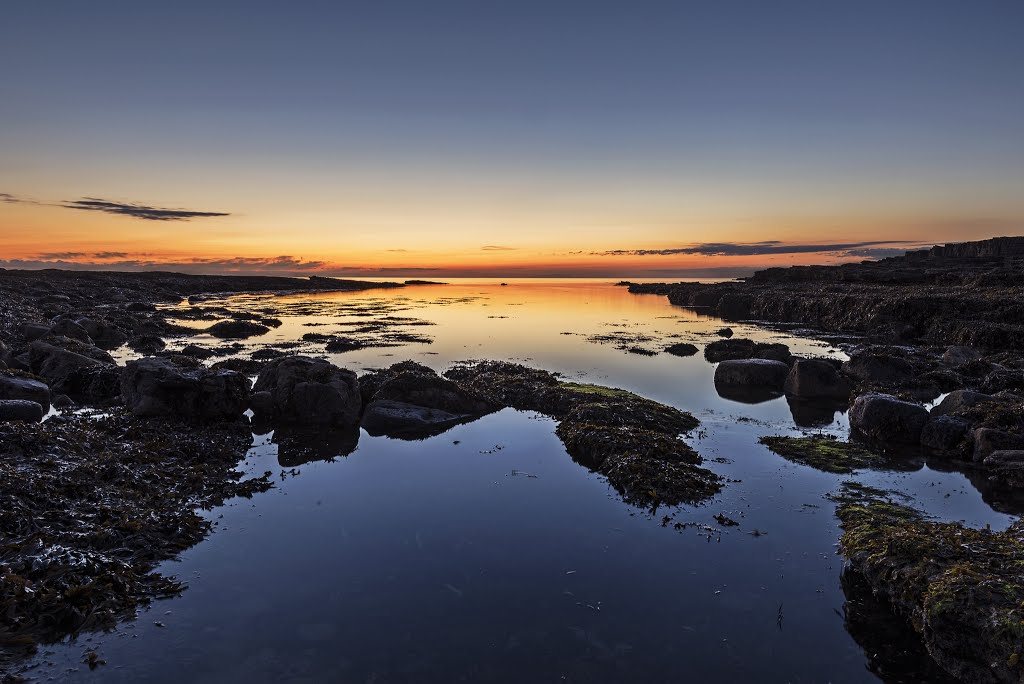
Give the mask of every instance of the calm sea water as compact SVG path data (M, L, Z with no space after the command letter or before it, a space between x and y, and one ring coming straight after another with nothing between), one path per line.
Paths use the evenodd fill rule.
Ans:
M427 440L410 442L361 435L357 449L346 457L282 468L272 434L257 437L242 467L253 473L278 473L275 490L211 511L217 532L161 569L187 580L189 587L180 598L160 602L111 633L49 647L39 655L37 677L86 682L635 682L877 682L880 667L889 681L914 681L928 672L926 661L894 640L862 647L848 631L843 616L850 608L841 581L843 562L834 551L840 532L828 494L845 478L789 463L757 444L758 436L802 432L784 398L748 405L719 397L712 382L714 367L701 357L641 356L587 338L617 333L650 350L681 340L706 345L724 323L673 306L663 297L637 296L603 281L507 281L408 287L402 290L286 297L241 296L226 301L231 307L275 311L285 324L248 345L260 347L382 316L403 316L437 324L414 328L434 342L329 355L336 364L359 371L411 358L441 371L457 360L489 358L511 360L562 373L568 378L620 387L691 412L703 422L689 441L727 481L723 492L705 505L644 511L625 505L603 478L572 462L553 433L555 422L541 415L505 410ZM917 505L942 518L1005 528L1011 518L992 510L965 475L923 467L915 471L858 473L857 480L911 494ZM785 342L798 354L843 357L839 349L747 325L731 325L737 336ZM812 416L816 431L845 435L849 427L843 412ZM80 660L85 649L95 649L107 664L91 672ZM722 513L741 525L723 529L713 518ZM200 334L192 342L215 344Z

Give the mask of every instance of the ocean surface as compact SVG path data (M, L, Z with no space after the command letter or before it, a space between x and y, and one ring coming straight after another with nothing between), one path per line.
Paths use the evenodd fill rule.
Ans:
M404 441L361 434L354 452L298 465L273 442L273 433L256 436L242 467L249 473L275 472L274 490L209 511L216 532L160 570L188 581L180 598L162 601L112 631L42 648L33 675L43 679L89 682L795 682L940 681L904 624L872 601L835 553L840 531L828 495L846 478L907 493L915 504L940 519L1004 528L1012 518L992 509L966 475L931 468L835 475L788 462L756 442L763 435L822 432L846 437L849 425L843 411L793 412L784 397L750 405L718 396L713 383L714 367L699 354L685 359L657 352L673 342L709 343L725 323L669 304L665 297L632 294L608 281L468 281L351 293L290 296L243 295L201 304L272 313L284 323L266 335L248 340L239 355L264 346L295 344L301 353L323 354L323 346L301 341L310 332L336 334L389 316L392 329L415 333L417 342L326 355L336 364L360 372L412 358L441 372L457 360L505 359L561 373L567 379L619 387L690 412L702 422L687 440L726 481L722 493L702 505L641 510L626 504L603 478L572 461L555 435L552 418L508 409L423 441ZM846 358L837 347L753 325L729 324L736 337L787 343L794 354ZM91 671L81 660L91 648L107 663ZM201 333L171 346L221 344ZM719 513L740 523L733 528L717 524ZM184 320L198 331L210 323Z

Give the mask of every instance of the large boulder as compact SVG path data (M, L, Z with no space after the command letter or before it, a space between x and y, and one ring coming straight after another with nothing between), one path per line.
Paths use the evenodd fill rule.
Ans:
M156 358L145 358L127 364L121 375L121 392L125 405L137 416L149 417L160 416L174 416L202 421L228 420L241 416L248 407L250 394L249 381L245 376L232 371L201 368L197 369L182 368L168 359Z
M77 323L86 330L96 346L102 349L107 350L116 349L121 346L127 341L128 337L124 332L114 325L102 319L96 318L83 317L76 320Z
M38 380L9 373L0 372L0 400L24 400L36 402L42 406L45 412L50 406L50 388L44 383Z
M835 365L827 361L819 359L798 359L793 364L785 380L784 390L786 394L803 399L844 399L848 397L853 388L851 383L839 373Z
M921 433L920 442L922 446L933 451L944 453L957 452L967 444L971 426L969 422L963 418L951 415L943 415L935 416L934 411L932 417L926 424Z
M255 393L268 392L272 403L262 396L261 408L272 405L272 419L276 424L351 425L358 422L362 403L359 390L358 380L354 372L335 366L327 361L303 356L289 356L268 362L261 371L253 389Z
M50 334L70 338L90 345L94 344L94 340L89 334L87 330L76 322L68 318L59 318L50 330Z
M759 388L782 391L790 369L785 363L776 360L755 358L749 359L739 359L723 361L716 368L714 379L716 385Z
M850 420L851 428L865 436L883 442L906 445L919 443L922 431L929 418L929 412L918 404L902 400L890 395L875 393L869 393L857 397L850 410Z
M967 390L955 390L947 395L939 404L932 408L931 413L932 416L941 416L958 413L964 410L985 402L994 400L993 395Z
M915 374L912 364L903 358L884 353L877 353L869 350L856 353L843 365L843 371L851 377L861 382L879 385L887 385L896 384L907 381L913 378Z
M993 428L977 428L972 432L973 446L973 461L977 463L982 462L994 452L1008 450L1024 450L1024 436Z
M33 373L43 378L57 391L55 387L67 381L76 373L82 369L102 366L104 362L86 355L82 346L61 347L42 341L36 341L31 344L29 350L29 363Z
M760 343L746 338L719 339L706 345L704 352L705 359L709 362L714 363L729 360L739 359L760 358L775 360L787 363L792 359L788 346L780 343Z
M41 421L45 413L43 407L37 402L25 400L0 400L0 422L20 421L29 422L37 422Z
M946 364L957 367L981 359L982 355L979 351L971 347L963 346L951 346L947 348L942 357L942 361Z

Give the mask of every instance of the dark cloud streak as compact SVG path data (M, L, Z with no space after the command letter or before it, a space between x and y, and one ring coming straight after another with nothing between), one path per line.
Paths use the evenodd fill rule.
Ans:
M704 243L683 247L659 249L630 249L612 250L593 253L602 256L661 256L684 255L719 256L751 256L812 253L838 253L884 245L913 245L918 243L898 240L832 244L788 244L775 240L752 243Z
M97 198L88 197L78 200L66 201L58 205L65 208L92 211L99 211L112 214L156 221L176 221L210 217L221 217L231 215L224 212L214 212L174 209L167 209L137 204L114 202Z

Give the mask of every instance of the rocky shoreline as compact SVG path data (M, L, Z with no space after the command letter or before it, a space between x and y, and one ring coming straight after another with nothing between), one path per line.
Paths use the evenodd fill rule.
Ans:
M671 303L733 321L755 322L835 343L849 354L849 360L797 359L783 349L734 338L716 341L704 347L706 360L717 363L716 386L722 396L750 402L785 395L799 421L797 409L805 401L832 402L850 411L850 443L813 436L802 438L767 436L761 441L783 457L829 472L844 473L875 466L898 470L923 460L964 470L999 500L1018 500L1024 483L1024 236L942 246L875 262L768 269L736 283L625 284L631 293L665 295ZM922 636L925 647L945 671L965 682L1021 681L1022 634L1019 615L1020 539L1019 522L1004 534L927 521L918 512L876 494L858 498L845 495L837 511L845 531L840 549L875 594L891 602Z

